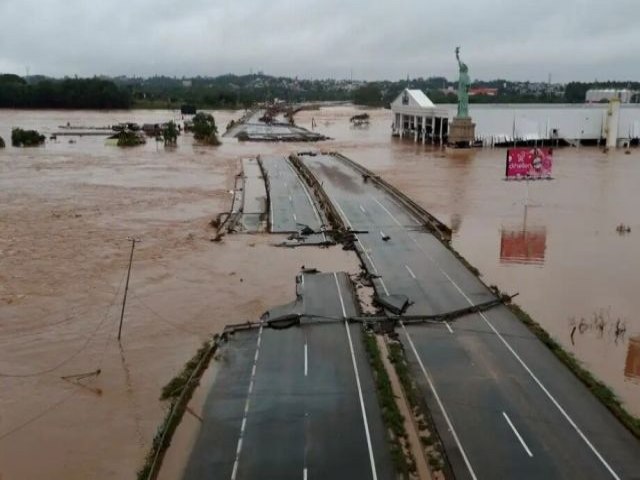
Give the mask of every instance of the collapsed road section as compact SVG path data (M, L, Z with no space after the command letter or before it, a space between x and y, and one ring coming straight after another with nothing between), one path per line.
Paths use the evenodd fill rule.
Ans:
M240 232L253 233L265 231L267 227L267 207L269 200L261 166L256 158L243 158L242 163L242 171L236 176L233 193L233 199L230 211L219 215L215 222L218 230L217 241L226 232Z
M242 117L239 122L235 124L225 132L224 136L237 138L237 140L255 142L316 142L322 140L327 140L328 138L320 133L310 131L305 128L294 125L289 122L282 116L271 117L266 110L257 110Z
M319 232L325 227L321 215L311 197L307 188L286 158L281 156L260 156L259 158L269 190L270 212L270 232L275 233L295 233L306 227L314 232Z
M272 118L268 114L267 110L258 110L245 116L236 124L231 127L223 136L232 137L242 141L281 141L312 142L324 140L328 138L322 134L310 131L302 127L296 126L286 121L285 116Z
M350 279L345 273L319 273L304 271L296 279L296 302L266 313L263 321L252 328L228 330L226 344L221 347L217 362L225 367L218 372L205 405L202 425L183 478L190 480L212 479L298 479L302 478L361 479L390 479L395 477L382 417L362 340L362 328L345 320L358 314L358 306ZM293 316L299 319L296 328L270 328L283 318Z
M456 478L582 478L637 478L640 467L640 443L506 306L499 306L486 313L473 313L450 322L404 325L403 315L438 314L492 301L496 297L442 240L442 230L412 202L359 165L338 154L304 154L293 163L299 163L313 175L337 210L372 281L378 297L396 322L415 377L428 403Z

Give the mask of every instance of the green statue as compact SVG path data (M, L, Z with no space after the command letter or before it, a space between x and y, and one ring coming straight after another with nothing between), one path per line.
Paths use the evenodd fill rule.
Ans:
M457 118L468 118L469 116L468 106L469 102L469 93L470 79L467 65L460 60L459 52L461 51L459 45L455 50L456 56L459 66L459 78L457 95L458 97L458 101Z

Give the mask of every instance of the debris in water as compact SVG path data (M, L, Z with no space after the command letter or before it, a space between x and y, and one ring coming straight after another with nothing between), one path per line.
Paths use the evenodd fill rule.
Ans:
M631 232L631 229L629 225L625 225L624 223L620 223L616 228L616 231L621 235L623 235Z

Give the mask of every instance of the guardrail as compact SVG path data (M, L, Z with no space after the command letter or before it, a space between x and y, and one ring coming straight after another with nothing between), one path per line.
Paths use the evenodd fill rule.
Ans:
M370 179L397 199L410 211L419 218L423 220L424 225L443 242L450 243L452 234L451 229L402 192L397 188L383 179L379 176L358 163L337 152L330 152L329 154L342 161L362 174L366 178Z
M334 235L346 231L346 227L336 209L324 190L316 178L301 160L297 154L291 154L289 159L300 175L303 180L310 186L318 201L320 209L326 217L328 222L334 231Z

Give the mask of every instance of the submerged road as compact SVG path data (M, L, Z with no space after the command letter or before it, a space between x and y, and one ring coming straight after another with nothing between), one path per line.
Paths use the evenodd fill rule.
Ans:
M271 123L266 123L260 120L265 114L266 110L258 110L249 116L244 122L240 122L225 133L224 136L231 137L235 137L250 141L311 141L326 140L325 136L319 133L307 130L305 128L289 124L283 113L279 114L277 119Z
M640 444L560 361L505 306L493 310L438 325L401 325L401 337L414 374L424 392L456 477L462 479L534 478L601 479L640 479ZM347 225L359 232L356 247L367 269L380 277L373 280L378 294L405 294L413 301L407 314L443 313L492 299L493 295L445 246L420 226L419 221L392 196L373 182L364 182L361 173L336 156L318 155L300 157L319 181Z
M260 161L265 172L269 186L270 210L270 225L272 233L287 233L296 232L307 226L315 231L320 231L323 225L318 211L306 187L294 170L287 158L282 156L260 156Z
M235 333L221 351L221 358L217 361L219 370L205 404L203 423L183 478L190 480L215 479L391 479L395 476L373 381L363 344L361 326L351 326L343 319L356 314L355 298L347 274L300 274L297 284L298 302L302 312L320 316L320 322L305 318L301 325L283 330L264 328Z

